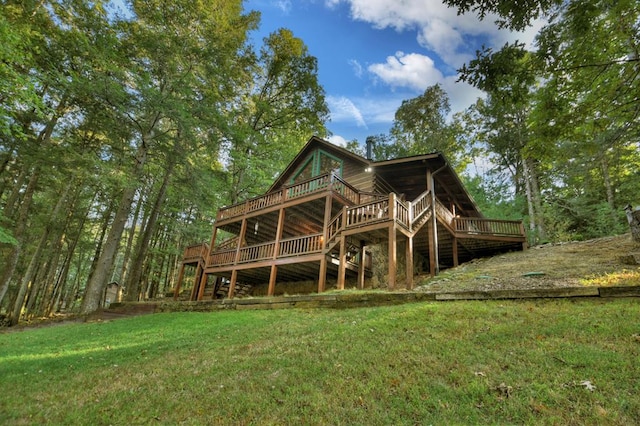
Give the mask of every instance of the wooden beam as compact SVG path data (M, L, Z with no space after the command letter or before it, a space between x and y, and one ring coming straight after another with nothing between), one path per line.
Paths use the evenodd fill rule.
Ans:
M275 287L277 275L277 271L278 269L277 265L272 265L271 267L269 284L268 288L268 292L267 295L272 297L275 293Z
M453 235L452 237L452 241L453 261L453 266L456 267L459 265L458 246L457 239L455 235Z
M365 266L366 254L365 241L361 239L360 243L359 254L360 261L358 267L358 282L357 289L364 289L365 281Z
M199 291L198 289L197 301L202 300L207 283L208 279L208 275L204 272L204 268L202 268L199 264L198 268L201 272L201 278L199 281L198 285Z
M173 300L177 300L179 292L181 287L184 274L185 265L183 264L182 264L180 269L178 278L174 293Z
M193 301L197 300L200 278L201 280L201 275L204 271L205 270L201 269L199 263L196 269L196 272L193 287L191 291L190 297L189 301Z
M231 274L230 284L229 287L228 294L228 298L232 298L234 297L235 289L237 278L237 270L234 269Z
M345 283L346 265L347 260L346 259L346 239L343 233L340 238L340 244L339 265L337 287L338 290L344 290Z
M391 290L395 289L396 284L397 262L397 244L396 237L395 224L391 224L388 229L388 270L388 288Z
M212 300L216 299L216 293L220 286L222 282L222 276L215 276L215 280L214 285L212 291Z
M406 283L406 287L408 290L412 290L414 286L413 267L413 237L407 237L405 240L405 251L406 249L405 260L406 264L405 267Z
M434 237L433 226L427 226L428 239L429 263L429 272L432 277L435 276L435 271L436 269L435 264L436 260L434 250Z
M327 261L327 257L325 256L324 255L320 261L320 265L318 277L318 293L321 293L325 291L326 285L326 281Z

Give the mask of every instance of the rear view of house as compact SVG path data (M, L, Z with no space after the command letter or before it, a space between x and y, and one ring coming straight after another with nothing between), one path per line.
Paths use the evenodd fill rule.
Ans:
M388 288L413 288L414 275L422 273L437 274L440 268L452 267L471 259L525 248L526 239L522 222L485 219L443 155L436 153L375 162L313 136L264 195L219 210L215 221L211 243L188 247L185 252L174 297L178 297L186 266L196 267L196 279L189 299L196 300L224 295L229 298L244 292L271 295L282 293L278 286L286 286L288 292L296 288L296 283L313 282L314 291L321 292L330 287L343 289L347 280L364 289L371 274L372 257L370 247L382 247L386 254L383 258L388 270ZM405 277L402 283L397 279L399 275Z

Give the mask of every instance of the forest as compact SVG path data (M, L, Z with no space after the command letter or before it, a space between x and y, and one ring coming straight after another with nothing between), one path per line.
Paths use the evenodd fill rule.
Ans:
M255 46L249 35L260 26L260 14L246 9L242 0L218 2L145 0L114 2L106 0L2 0L0 11L0 313L15 325L19 320L65 312L87 314L99 308L107 283L118 282L126 289L126 300L145 300L161 296L173 287L184 246L209 240L217 209L264 192L312 134L325 138L330 113L318 77L318 63L304 42L287 29L279 29ZM497 14L499 26L521 30L534 18L545 17L546 24L537 35L535 50L517 42L478 51L475 58L458 70L459 78L487 94L468 109L451 115L448 95L438 84L427 89L421 96L403 101L388 134L373 135L375 160L440 151L452 162L486 217L525 220L531 244L553 241L579 240L628 232L623 206L640 203L640 77L640 3L636 0L539 0L495 2L491 0L445 0L460 13ZM364 141L350 141L346 148L362 154Z

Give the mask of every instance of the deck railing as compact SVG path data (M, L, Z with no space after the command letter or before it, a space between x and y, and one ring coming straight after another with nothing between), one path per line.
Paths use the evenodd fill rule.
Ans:
M183 262L192 260L203 259L205 258L209 250L208 244L204 243L192 245L186 248L183 255Z
M431 204L431 192L427 190L424 192L413 201L411 203L411 215L412 223L420 218L425 212L429 211Z
M312 234L307 236L285 239L280 241L279 246L279 252L278 257L282 257L315 253L323 251L323 236L321 232L317 234Z
M398 224L408 230L410 230L411 225L410 210L411 212L410 203L406 203L396 197L395 204L395 209L394 211L395 215L395 219Z
M367 199L369 201L350 207L346 207L331 220L327 227L327 236L320 233L280 240L276 256L276 242L272 241L237 249L237 237L221 244L208 258L207 266L221 266L284 257L317 253L329 248L343 230L392 220L409 231L413 231L413 226L431 211L431 193L427 190L412 202L405 202L391 195L385 196L370 194L366 197L345 182L333 175L328 175L291 186L243 204L248 209L258 209L278 202L284 198L299 197L330 186L346 198L354 201ZM521 221L496 220L480 218L465 218L457 217L436 199L435 211L440 221L457 234L526 238ZM239 212L238 206L231 206L226 212ZM202 249L202 245L187 247L195 253L197 249ZM390 209L390 199L395 200L395 204Z
M326 241L327 247L330 246L336 236L342 231L343 227L343 218L344 220L343 212L341 212L332 219L327 228L327 237Z
M238 263L243 263L252 261L263 260L273 258L275 246L274 242L265 243L251 246L244 247L239 250L239 256Z
M230 250L224 250L216 251L210 254L209 258L207 260L207 266L218 266L231 265L235 263L235 259L237 251L235 248Z
M436 207L435 205L436 214L445 224L452 228L453 228L453 221L455 218L454 214L450 211L440 202L436 199Z
M331 172L292 185L288 185L279 190L260 196L249 199L249 200L219 209L217 220L227 219L280 204L284 201L297 198L319 192L330 190L334 191L353 204L358 204L360 201L360 195L358 190L338 176Z
M487 235L498 236L521 237L525 237L522 227L522 221L498 220L479 218L467 218L457 217L454 218L455 230L459 233L464 233L472 235Z
M347 228L349 228L386 220L389 218L389 199L385 198L356 206L347 208L345 212L346 218L344 225Z

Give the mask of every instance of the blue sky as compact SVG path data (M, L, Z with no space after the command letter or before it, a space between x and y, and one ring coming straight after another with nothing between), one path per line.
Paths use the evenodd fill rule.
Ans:
M357 139L362 145L367 136L388 132L392 124L394 114L403 100L419 96L427 87L440 83L449 96L453 113L463 110L482 94L471 86L457 82L456 70L475 55L482 45L498 48L508 41L519 40L529 44L542 24L538 23L523 33L514 33L498 29L491 18L480 21L473 15L458 16L455 10L447 8L438 0L245 0L245 10L258 10L261 14L260 29L253 34L259 47L262 38L279 28L288 28L308 46L309 53L318 59L320 85L324 86L327 102L331 112L331 120L327 126L333 135L328 139L342 146L346 141Z

